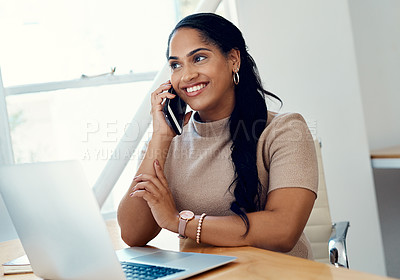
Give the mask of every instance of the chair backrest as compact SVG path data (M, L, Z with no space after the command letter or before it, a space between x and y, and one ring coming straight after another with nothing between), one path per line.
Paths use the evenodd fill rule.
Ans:
M318 162L319 177L317 198L315 202L314 207L307 223L304 231L310 242L315 261L326 263L329 263L329 255L328 244L332 229L332 223L329 206L326 187L324 172L321 153L321 146L319 141L315 139L315 145Z

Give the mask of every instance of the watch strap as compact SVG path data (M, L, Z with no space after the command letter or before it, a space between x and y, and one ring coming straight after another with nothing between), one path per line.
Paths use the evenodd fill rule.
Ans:
M188 220L186 219L184 219L180 218L179 221L178 233L179 233L178 237L184 239L188 238L187 237L186 235L185 237L185 231L187 224Z

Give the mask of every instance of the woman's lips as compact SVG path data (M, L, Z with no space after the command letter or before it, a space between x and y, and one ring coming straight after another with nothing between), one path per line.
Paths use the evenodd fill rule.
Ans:
M202 83L189 87L185 88L185 92L188 97L192 97L196 96L200 94L204 91L204 89L207 85L206 83Z

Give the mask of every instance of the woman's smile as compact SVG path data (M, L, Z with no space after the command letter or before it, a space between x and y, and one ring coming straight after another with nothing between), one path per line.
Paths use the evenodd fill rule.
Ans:
M209 83L200 83L198 84L186 87L184 89L185 92L188 97L193 97L197 96L202 93L208 84Z

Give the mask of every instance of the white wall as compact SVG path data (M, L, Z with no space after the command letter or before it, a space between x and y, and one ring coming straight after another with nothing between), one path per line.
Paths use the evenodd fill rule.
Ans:
M349 4L353 26L357 61L358 62L360 82L364 109L366 113L365 117L370 149L378 149L398 145L400 144L400 32L400 1L396 0L350 0Z
M317 0L274 0L254 1L237 0L239 19L239 25L245 36L250 52L254 57L259 67L260 73L267 88L281 97L285 104L281 111L296 111L302 113L312 125L323 142L322 150L325 168L328 192L333 221L349 220L351 224L348 235L348 250L350 266L354 269L382 275L386 274L381 234L371 167L370 167L368 143L364 119L348 4L346 0L325 1Z
M400 0L350 0L349 4L353 30L362 99L364 110L369 146L371 150L398 145L400 144L400 57ZM384 170L378 169L374 171L376 192L378 200L378 208L380 212L381 225L386 261L387 272L390 277L400 278L400 254L399 250L400 220L398 215L400 208L398 201L400 194L400 169Z

